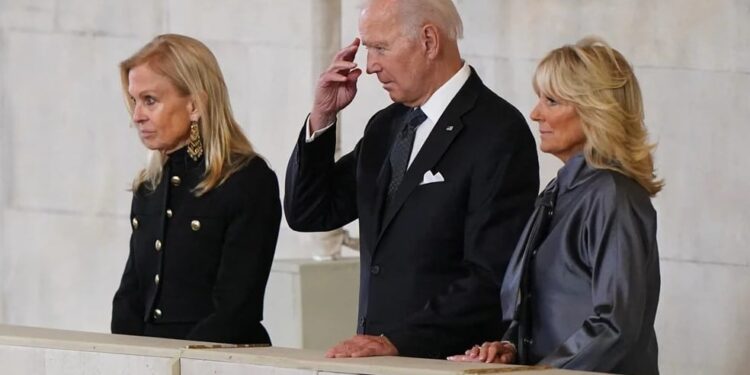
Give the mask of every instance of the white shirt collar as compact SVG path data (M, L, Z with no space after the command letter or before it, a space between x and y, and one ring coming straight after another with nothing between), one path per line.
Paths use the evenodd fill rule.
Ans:
M420 108L427 116L433 124L436 124L450 103L466 82L470 76L471 70L468 64L464 63L460 70L439 88L433 94Z

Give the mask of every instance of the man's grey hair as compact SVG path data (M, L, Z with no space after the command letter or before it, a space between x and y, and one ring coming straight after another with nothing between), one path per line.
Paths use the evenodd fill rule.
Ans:
M452 0L398 0L393 2L397 6L396 13L401 19L405 36L413 39L417 37L421 29L425 23L432 23L452 40L457 40L463 38L463 24L460 16ZM362 9L369 7L374 0L368 0L364 2Z

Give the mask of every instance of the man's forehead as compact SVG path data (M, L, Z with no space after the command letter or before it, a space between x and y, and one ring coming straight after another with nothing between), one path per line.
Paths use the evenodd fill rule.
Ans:
M401 29L396 19L392 17L370 16L361 18L359 24L359 34L364 45L366 45L381 42L397 37L401 30Z
M372 46L377 46L386 45L393 42L396 37L393 31L384 32L380 33L372 32L367 32L363 30L360 30L360 38L362 45L367 47Z

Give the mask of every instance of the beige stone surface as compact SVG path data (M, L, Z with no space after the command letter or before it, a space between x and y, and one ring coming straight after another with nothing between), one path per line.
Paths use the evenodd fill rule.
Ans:
M6 308L4 323L105 332L109 331L112 298L118 286L128 252L129 224L126 217L95 216L91 217L61 213L52 216L43 212L23 210L7 210L5 214L6 232L7 236L3 253L3 270L1 277Z
M133 374L144 375L179 375L179 361L174 358L124 354L113 354L109 353L22 347L17 347L13 355L23 352L40 353L45 359L41 362L24 362L12 360L4 363L3 369L13 374L36 375L129 375ZM8 347L2 347L0 350L7 351Z
M458 0L457 5L464 18L465 30L464 51L468 53L513 58L540 58L549 50L565 43L571 43L586 35L600 35L621 49L637 65L660 66L704 70L733 70L748 71L748 66L742 64L746 55L726 52L746 49L748 37L747 19L750 15L747 2L739 0L720 0L711 2L672 0L654 2L646 0L618 1L579 0L575 1L543 0L509 0L505 1L485 0Z
M747 327L747 320L750 315L750 275L744 267L720 263L708 264L697 262L666 259L661 261L662 279L662 291L657 317L657 331L660 349L660 365L663 374L747 374L747 360L750 355L750 331Z
M750 74L727 72L705 72L649 68L645 67L638 70L646 101L647 121L654 140L659 142L656 154L658 172L668 184L655 201L659 215L658 235L661 257L672 259L716 263L746 267L750 265L750 252L746 251L750 242L750 233L747 229L750 221L747 193L750 189L750 173L746 173L750 163L743 155L746 151L746 140L750 138L750 126L744 126L744 119L750 118L750 108L747 104L746 93L750 91ZM727 284L727 289L737 287ZM701 294L699 298L710 298Z
M49 31L54 29L55 8L56 0L19 0L7 1L0 2L0 23L3 29L17 29L34 30Z
M10 32L5 35L2 52L13 58L4 58L3 70L7 89L4 118L13 126L3 137L9 137L10 170L7 179L9 207L90 215L126 215L129 211L129 195L126 191L132 178L144 160L144 152L133 129L129 128L128 115L124 108L117 69L118 62L126 56L125 52L136 48L133 42L112 38L103 38L66 34L41 34L22 32ZM34 95L20 95L27 90L32 90Z
M109 3L86 0L56 0L56 20L57 30L83 34L114 35L122 37L129 37L136 36L142 38L148 38L162 31L162 20L168 15L164 3L150 0L133 0Z
M183 364L186 359L206 360L219 362L246 363L263 366L305 369L346 374L377 375L445 375L482 374L498 374L510 372L519 372L525 375L563 375L586 374L586 372L569 371L553 369L544 369L524 368L520 366L452 362L444 360L434 360L400 357L380 357L333 359L324 358L324 351L303 350L275 347L270 348L254 348L199 350L191 350L183 353Z
M222 375L245 375L249 374L256 375L320 375L321 373L313 369L304 369L284 368L268 366L262 366L245 363L231 363L181 358L180 363L181 375L201 375L205 374Z
M531 375L586 374L579 372L516 366L467 363L399 357L384 357L333 359L324 358L323 351L294 349L277 347L228 349L224 348L206 349L188 347L211 344L199 342L49 329L4 325L0 325L0 359L15 357L14 363L26 370L28 374L51 374L100 373L96 370L111 373L128 373L121 370L142 368L148 364L155 369L168 367L175 374L200 374L208 372L227 375L246 373L276 375L293 375L314 374L320 371L345 374L380 375L434 375L485 374L505 373L512 370ZM137 371L137 373L165 373L158 370L147 372ZM158 357L164 360L149 360L154 357Z
M19 326L0 324L0 346L18 346L78 351L163 357L178 358L181 352L189 345L207 345L211 343L192 341L121 335L117 335L100 333Z
M131 374L156 375L179 375L179 358L186 345L208 343L83 332L77 331L46 329L31 327L0 325L0 360L2 373L32 375L90 375L100 374L123 375Z
M299 47L307 44L308 38L314 30L310 19L311 9L319 0L225 0L219 4L197 0L167 0L169 12L166 28L181 33L187 33L205 40L232 40L245 43L279 46L283 48L289 46Z

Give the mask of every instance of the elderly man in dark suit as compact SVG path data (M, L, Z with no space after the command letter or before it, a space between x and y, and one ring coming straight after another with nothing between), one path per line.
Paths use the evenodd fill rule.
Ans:
M373 115L361 139L353 151L334 162L336 114L355 98L357 81L362 72L353 61L360 44L359 38L339 52L318 81L313 107L289 163L286 182L285 209L290 228L301 231L327 231L360 219L361 261L358 334L328 350L328 357L349 357L391 355L437 358L462 350L468 345L496 337L502 332L499 288L506 266L538 192L538 164L534 141L526 122L518 110L489 90L460 56L457 41L462 31L461 20L451 0L372 0L363 9L359 26L362 43L367 49L367 73L376 75L394 103Z

